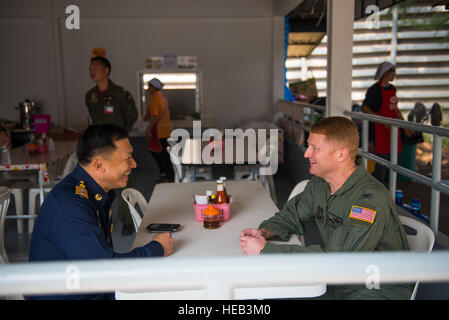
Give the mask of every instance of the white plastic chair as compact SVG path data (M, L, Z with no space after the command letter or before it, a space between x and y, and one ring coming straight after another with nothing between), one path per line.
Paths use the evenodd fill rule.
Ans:
M127 188L123 190L121 194L123 199L125 200L128 205L132 218L134 225L136 233L141 225L142 219L135 207L136 204L138 204L143 214L148 210L148 204L142 194L137 190L133 188Z
M66 176L73 171L76 166L78 162L76 152L73 152L69 157L66 163L62 173L59 177L57 177L44 186L44 194L48 194L51 190L53 186L60 182ZM36 212L36 198L40 192L40 188L29 188L28 210L30 215L34 215ZM28 226L28 233L32 232L34 225L34 219L29 219Z
M167 147L167 151L170 155L170 157L174 172L174 182L177 183L183 182L182 183L193 181L191 175L192 175L191 171L181 164L181 159L175 152L171 153L173 146ZM205 180L212 180L212 168L208 167L200 167L196 169L195 178L201 178Z
M399 219L403 225L416 231L416 234L406 234L407 240L411 251L418 251L431 252L434 246L435 236L432 230L428 226L421 222L415 219L405 216L399 215ZM417 281L410 299L415 301L417 290L419 285L419 281Z
M303 191L307 185L309 181L309 179L307 179L299 182L294 188L290 194L288 200L289 200L298 194L303 192Z
M294 187L289 196L287 201L288 201L298 194L302 193L307 185L309 181L309 179L308 179L300 181L295 187ZM305 245L305 240L304 235L298 235L298 238L302 245Z
M252 166L234 166L233 169L233 178L234 180L238 180L251 179L251 174Z
M14 196L14 202L16 211L16 215L22 215L24 214L23 205L23 190L20 188L10 188L11 192ZM21 219L17 219L17 227L18 233L23 233L23 220Z
M8 208L9 207L10 197L11 192L10 191L7 187L1 186L0 189L0 263L4 264L9 262L7 254L5 249L4 242L4 238L5 220Z
M5 178L5 179L9 180L8 186L12 195L14 196L14 202L16 211L16 215L24 215L23 203L24 204L23 196L24 192L23 190L29 188L29 184L32 183L30 179L25 175L24 175L22 180L15 176L7 175L8 171L2 172ZM17 220L17 227L18 233L23 233L23 219L19 218L15 220ZM23 181L27 179L29 181Z
M11 190L4 186L0 186L0 264L5 264L10 263L5 249L4 242L4 237L5 219L8 209L10 201ZM13 300L24 300L23 295L13 295L11 296L1 297L2 299Z

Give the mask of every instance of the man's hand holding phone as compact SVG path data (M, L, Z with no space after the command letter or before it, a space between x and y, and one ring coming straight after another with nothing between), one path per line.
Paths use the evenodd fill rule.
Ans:
M152 238L152 241L156 241L160 243L162 246L164 250L164 256L168 256L168 255L172 254L173 250L173 238L171 234L172 233L166 232L164 233L160 233L156 235Z

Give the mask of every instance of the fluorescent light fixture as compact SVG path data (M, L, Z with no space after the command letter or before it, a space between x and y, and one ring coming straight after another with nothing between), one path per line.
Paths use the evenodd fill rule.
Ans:
M144 73L143 78L144 83L148 82L154 78L158 78L165 85L163 89L170 89L166 87L170 84L182 85L188 84L192 85L188 88L196 88L197 77L196 73L168 73L170 74Z

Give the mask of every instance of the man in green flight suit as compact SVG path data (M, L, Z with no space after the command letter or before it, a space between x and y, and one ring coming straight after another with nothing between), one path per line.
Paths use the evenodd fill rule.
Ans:
M95 87L91 89L86 93L85 100L93 124L100 124L104 123L116 125L126 129L129 133L137 119L138 115L134 100L131 94L123 88L113 83L109 78L111 70L111 64L105 57L95 56L90 61L89 71L92 81L96 83Z
M304 157L310 160L310 173L314 176L309 182L303 192L297 195L285 204L282 210L260 224L259 229L244 229L240 235L241 250L246 254L251 255L270 253L333 252L357 252L408 250L408 245L403 227L399 220L394 203L387 189L361 166L357 166L355 161L359 143L358 130L352 121L344 117L328 117L319 121L312 126L308 141L308 145ZM326 294L319 298L326 299L410 299L412 284L387 284L381 283L379 289L369 289L364 285L350 285L328 286ZM269 243L266 240L277 236L287 241L292 234L303 235L305 231L305 224L314 221L317 225L324 245L301 246L297 245L277 245Z
M122 87L115 84L109 79L111 69L111 65L108 59L100 56L95 56L90 59L89 72L92 81L96 83L96 86L88 91L85 96L85 101L93 124L114 124L123 128L130 132L139 116L132 95ZM123 225L122 235L129 235L133 233L134 228L127 204L122 200L120 188L117 199L118 203L118 212L119 218ZM130 175L129 187L133 187L133 180Z

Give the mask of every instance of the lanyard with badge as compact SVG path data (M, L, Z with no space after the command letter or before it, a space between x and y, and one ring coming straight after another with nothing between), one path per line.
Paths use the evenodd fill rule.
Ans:
M111 234L113 229L111 216L112 218L112 210L109 210L108 214L106 215L101 213L103 212L104 214L104 211L96 210L97 216L97 221L100 228L104 231L107 242L111 245L112 245L112 238ZM94 196L97 201L100 201L104 198L98 193Z
M112 97L110 96L106 97L104 97L105 104L104 107L104 114L113 114L114 112L114 106L112 104Z
M113 229L112 223L110 218L111 214L111 212L109 213L107 221L104 221L104 217L99 210L96 210L97 216L97 221L99 228L103 230L104 234L105 234L106 240L111 246L112 244L112 238L111 234ZM104 224L104 228L103 226Z

